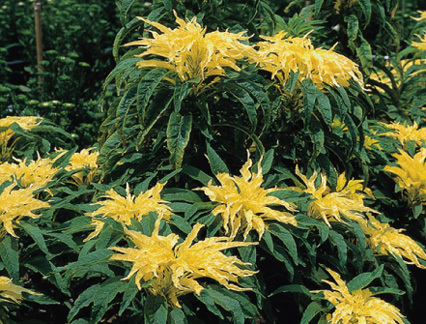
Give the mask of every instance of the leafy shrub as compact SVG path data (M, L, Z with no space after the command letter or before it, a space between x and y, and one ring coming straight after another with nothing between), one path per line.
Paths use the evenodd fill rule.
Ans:
M315 1L310 5L301 0L286 4L276 1L155 1L149 5L127 0L117 3L122 28L117 32L112 51L116 64L104 81L102 103L106 116L99 129L99 141L82 149L72 144L66 132L34 117L3 118L0 137L3 141L4 162L0 166L0 222L1 290L0 319L13 323L26 322L111 323L281 323L283 318L292 323L411 323L418 319L409 312L419 293L415 291L418 270L426 269L424 191L425 138L424 133L424 93L425 53L415 34L423 32L423 13L406 6L400 15L396 3L376 1ZM55 65L65 76L58 88L66 99L69 78L78 78L78 57L71 55ZM33 107L56 105L63 110L67 101L34 102ZM62 136L35 136L43 130L55 131ZM67 129L66 114L54 120ZM398 30L406 19L411 31ZM380 27L376 35L368 33L377 23ZM402 36L390 44L388 34ZM390 55L374 60L371 53ZM332 30L335 22L348 28ZM9 86L0 90L13 95ZM59 47L51 51L52 56L59 54Z

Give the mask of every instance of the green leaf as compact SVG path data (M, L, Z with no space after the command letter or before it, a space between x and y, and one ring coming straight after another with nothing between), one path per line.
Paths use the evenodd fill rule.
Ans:
M126 125L126 121L128 116L131 109L132 103L136 100L136 96L138 87L134 85L129 88L120 101L119 105L116 112L116 117L117 125L123 130L125 129Z
M297 247L296 243L293 237L289 231L284 227L281 225L277 223L270 223L268 226L267 230L281 240L281 241L287 248L291 257L292 257L296 265L299 263Z
M11 278L15 282L19 280L19 262L18 247L17 240L13 238L9 235L6 235L0 243L0 257L8 273Z
M365 28L369 23L371 18L372 6L371 1L369 0L358 0L359 5L360 5L366 20L365 24Z
M204 289L203 289L200 294L200 295L195 294L196 298L202 302L207 308L209 312L217 316L221 319L223 320L224 319L223 315L220 310L215 304L214 300L213 299L209 293L208 290Z
M167 320L168 312L167 300L162 296L158 296L149 294L145 302L144 309L144 323L149 324L166 324Z
M152 128L168 109L172 101L173 97L168 94L170 94L168 90L160 90L155 93L153 98L151 101L150 105L146 108L141 127L141 131L138 136L136 143L137 146L140 146L143 142L145 137L149 132Z
M230 93L231 94L242 104L246 111L250 124L250 132L253 133L256 128L257 122L257 116L256 107L254 101L246 90L240 87L233 86L228 89Z
M337 247L338 251L338 257L340 264L343 269L346 265L347 259L347 245L343 236L340 234L334 231L330 231L329 235L329 239L332 244Z
M192 166L186 165L185 164L182 168L182 172L189 176L193 179L199 181L202 185L207 186L208 184L212 179L213 178L201 170Z
M317 91L317 106L323 118L325 123L329 126L331 125L332 121L332 111L330 102L328 98L322 91L318 90Z
M67 317L68 322L70 322L78 313L82 308L86 307L92 303L94 302L94 298L97 291L100 287L100 284L96 284L91 286L81 293L75 301L72 308L70 310Z
M210 145L211 144L207 143L207 155L209 163L209 165L213 174L216 175L220 173L229 173L229 170L225 163L216 152Z
M304 294L308 296L312 296L312 294L308 288L300 284L292 284L288 285L285 285L278 288L268 295L268 297L270 297L279 293L291 292L292 293L300 293Z
M142 124L145 124L146 113L146 109L148 105L150 99L153 95L154 91L163 79L167 73L167 69L157 68L149 71L140 81L137 87L137 111L140 117Z
M192 116L184 116L174 112L172 112L170 116L169 122L167 128L167 147L170 153L169 161L173 169L177 169L181 167L183 159L185 149L189 141L191 131L192 121Z
M183 218L179 216L175 215L171 215L170 219L170 223L174 225L182 231L187 234L190 232L191 232L192 228L190 224Z
M308 124L309 125L312 114L317 97L317 89L315 85L311 79L306 79L302 81L302 87L301 87L303 94L304 109L305 117L305 126L306 128Z
M270 170L273 164L274 154L274 149L270 149L264 154L261 162L262 172L262 174L267 174Z
M350 292L352 292L356 290L365 288L367 286L374 280L381 277L384 268L383 264L374 270L375 271L360 274L347 283L347 286Z
M126 310L133 300L137 294L138 294L139 290L135 283L135 276L132 276L128 282L124 292L118 315L121 316L124 311Z
M126 20L127 20L127 14L132 5L134 1L135 0L122 0L120 8L120 19L122 24L124 25Z
M135 69L136 69L136 63L141 60L140 58L136 58L132 57L132 58L125 59L123 60L119 63L117 65L110 73L107 77L103 86L104 91L106 88L113 79L120 73L130 68ZM120 90L119 88L118 91Z
M27 233L27 234L31 236L35 242L39 247L41 251L45 253L48 257L51 255L49 251L48 250L47 246L41 231L39 227L26 222L21 221L19 224L20 227L24 229Z
M239 82L238 85L243 88L250 93L250 95L254 97L259 103L264 115L267 117L267 125L268 123L273 121L274 116L271 112L270 104L268 96L266 94L261 87L258 86L255 82L249 81L242 81L244 82Z
M311 302L307 307L304 313L303 314L300 324L306 324L310 323L313 318L324 309L322 307L319 303L315 302Z
M372 58L372 52L370 44L365 39L362 35L358 35L361 43L356 47L356 52L361 63L361 65L364 71L367 75L370 75L370 69L371 69L373 65Z
M357 19L356 15L352 14L348 16L345 16L345 22L347 22L347 23L348 44L351 49L355 49L356 48L355 41L358 35L359 25L358 19Z
M174 90L173 99L174 109L175 113L179 113L181 108L182 103L186 97L187 97L191 90L191 83L189 82L185 82L181 83L177 84L179 85L175 85Z
M172 1L170 0L162 0L163 4L167 11L171 13L173 9Z
M111 257L114 251L107 249L102 249L86 254L82 254L83 250L80 253L79 257L77 261L68 263L65 267L66 272L65 277L67 280L74 275L75 275L80 271L86 271L91 266L99 265L105 266L103 263Z
M182 309L175 307L169 313L170 324L187 324L188 322L188 321L185 314L182 310Z
M224 309L232 313L233 319L233 323L238 324L245 324L245 318L243 310L240 304L237 300L226 295L219 289L215 289L213 285L205 288L205 289L213 299L214 303L220 306Z
M91 314L91 322L97 323L101 320L105 313L108 309L108 305L115 297L119 293L124 292L127 284L117 278L112 278L107 281L101 284L101 286L96 291L93 297L93 306Z
M315 17L317 17L320 11L323 4L324 0L315 0Z
M116 36L114 40L113 47L113 56L116 62L118 60L119 50L121 43L127 34L137 27L144 24L145 23L141 20L135 17L123 27L120 29ZM135 0L130 0L133 1Z
M22 294L25 300L25 301L34 302L41 305L56 305L61 304L60 302L52 299L45 295L36 295L23 292Z

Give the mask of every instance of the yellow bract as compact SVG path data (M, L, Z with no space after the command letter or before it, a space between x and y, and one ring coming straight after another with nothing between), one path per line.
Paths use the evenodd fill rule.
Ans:
M216 177L222 185L218 186L213 186L211 180L207 187L200 188L211 200L220 204L212 211L213 215L221 215L224 221L223 225L226 235L230 231L230 237L234 239L239 230L244 230L244 240L252 229L256 230L261 238L265 230L266 226L264 220L274 220L296 226L297 222L293 215L285 211L281 211L271 208L270 206L284 207L286 210L295 211L294 205L269 194L279 190L278 188L265 189L261 187L263 182L262 169L259 162L257 173L251 173L248 169L252 166L252 162L249 158L240 171L242 177L233 177L226 173L219 173Z
M17 285L13 284L11 279L8 278L3 276L0 276L0 301L3 302L13 302L17 304L21 304L20 303L23 299L22 292L23 292L35 295L39 295L39 294L27 289Z
M86 169L88 170L87 174L85 178L83 176L83 171L77 172L72 175L74 182L78 187L84 184L88 184L92 182L97 172L98 166L97 161L99 154L98 152L91 152L94 148L82 149L79 153L74 153L71 157L68 165L64 168L68 171L82 169Z
M415 141L417 145L422 145L422 141L426 143L426 128L422 128L418 129L418 125L415 121L412 126L410 125L403 125L399 123L390 123L392 124L380 123L387 128L394 130L393 132L390 132L379 134L383 136L388 136L396 139L400 141L401 145L405 146L406 142L411 141Z
M372 216L370 214L368 222L360 223L367 237L367 241L373 251L377 251L377 253L384 255L388 255L388 254L400 256L406 264L414 264L418 267L426 269L426 266L421 265L418 259L426 260L426 254L420 246L410 237L401 233L404 229L396 229L385 223L382 223Z
M307 78L311 79L320 89L325 84L333 86L349 86L349 80L352 79L362 85L363 83L363 77L356 64L342 55L333 52L333 48L329 50L321 49L315 49L311 42L306 36L302 38L298 37L287 37L285 32L282 31L272 37L260 36L267 41L257 43L259 48L255 56L250 58L250 61L259 65L261 69L270 72L273 78L277 77L282 84L285 84L290 77L291 73L299 73L298 80L302 81Z
M19 163L9 163L5 162L0 165L0 182L14 179L19 180L22 187L26 188L31 186L34 191L47 185L59 170L59 167L53 167L54 160L47 158L40 158L39 156L37 160L33 160L28 164L26 160L14 159Z
M308 216L318 219L322 219L330 226L330 221L344 222L341 216L342 214L351 219L358 222L363 221L365 212L377 212L372 209L364 205L364 199L366 194L372 195L371 191L367 188L363 188L361 180L351 180L347 181L344 173L339 175L336 189L333 193L327 185L327 179L325 175L321 174L318 189L316 183L318 176L316 170L309 179L299 171L299 167L296 167L296 173L304 182L306 189L292 188L293 189L311 194L312 198L316 200L311 202L308 208Z
M37 218L41 216L32 212L37 209L50 207L49 203L38 200L33 197L34 188L30 187L23 189L13 190L16 184L12 183L12 184L4 188L0 196L0 223L3 227L2 231L5 231L16 238L17 236L13 230L13 221L19 223L22 217Z
M42 122L43 118L39 117L31 116L22 117L14 116L8 116L8 117L0 119L0 127L10 127L14 123L18 124L20 128L27 131L37 126ZM9 140L15 135L15 132L10 129L5 130L0 132L1 160L6 160L10 157L17 140L8 147Z
M133 230L125 230L130 240L135 244L135 248L112 247L112 250L122 253L113 255L110 259L132 262L133 265L128 275L123 280L129 279L135 274L136 285L141 289L141 279L145 282L152 280L147 289L153 294L165 297L170 305L180 307L177 297L192 291L199 295L203 288L196 279L202 278L210 278L217 281L229 289L240 291L248 290L232 283L238 283L238 278L255 274L256 272L242 269L236 265L246 265L235 256L226 256L221 251L229 248L247 246L256 243L233 242L227 237L211 237L193 244L193 242L203 224L196 224L183 242L177 245L180 236L172 233L166 236L159 235L160 218L157 218L152 236L147 236Z
M187 22L177 17L175 12L176 20L179 26L177 29L170 29L157 22L150 21L141 17L137 18L159 29L163 33L152 32L153 39L144 38L138 41L132 42L126 45L139 45L147 49L146 51L137 57L143 57L151 55L166 59L166 61L156 59L142 60L136 64L139 68L152 67L159 67L175 71L182 81L190 79L200 78L203 80L210 76L218 76L226 74L224 68L228 67L238 71L240 70L236 60L244 58L247 51L254 51L251 47L241 43L240 40L246 40L250 37L243 36L244 32L234 34L227 31L223 32L216 31L209 33L197 23L196 17Z
M426 31L425 33L424 31L423 36L417 35L419 37L420 41L421 42L412 42L411 45L416 48L420 50L426 50Z
M341 278L339 274L327 268L327 270L333 278L336 283L324 280L333 290L322 290L313 292L323 292L325 298L335 306L334 312L327 318L330 324L346 324L353 323L376 324L393 324L397 323L402 324L404 323L402 319L404 317L400 312L398 308L388 303L377 297L373 297L373 293L368 289L360 289L350 292L346 284Z
M413 19L417 21L424 20L426 20L426 11L417 10L419 11L417 11L420 15L421 16L417 18L415 17L410 17Z
M101 215L104 217L110 217L123 224L124 225L131 225L131 219L141 220L143 216L147 215L151 212L156 212L160 218L169 219L171 214L171 208L165 204L168 202L161 199L160 193L165 184L157 183L152 189L140 194L136 197L130 193L130 190L128 184L126 190L127 196L125 197L120 195L112 189L107 191L104 197L108 200L99 201L94 205L101 205L101 207L95 211L86 215L93 217L92 225L96 225L95 231L90 234L85 240L86 241L91 239L99 234L103 227L104 222L94 217Z
M419 152L412 157L406 152L400 149L398 154L393 154L393 157L396 158L398 166L390 166L388 165L384 167L384 171L392 173L396 176L394 179L401 189L402 188L406 192L410 202L414 203L420 200L424 205L426 202L426 197L422 196L426 194L426 166L425 162L426 156L426 148L422 147Z

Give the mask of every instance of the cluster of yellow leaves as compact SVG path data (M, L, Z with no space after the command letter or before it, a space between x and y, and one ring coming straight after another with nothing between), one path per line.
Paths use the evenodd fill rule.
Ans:
M220 76L225 74L224 67L228 67L238 71L241 69L236 65L236 60L244 58L248 53L254 50L249 46L245 45L239 41L248 39L243 32L236 34L216 31L210 33L206 33L206 28L202 28L197 22L195 17L187 23L178 17L175 11L176 21L179 27L175 29L170 29L157 22L150 21L141 17L138 18L160 30L162 34L152 31L153 39L145 38L126 45L139 45L148 49L137 57L144 57L148 55L158 56L167 60L161 61L157 59L142 60L137 63L138 68L153 67L161 67L170 70L175 71L182 81L190 79L200 78L201 81L211 76Z
M53 167L54 160L47 158L42 158L39 156L37 160L32 160L28 163L26 159L23 160L15 159L18 163L11 163L5 162L0 165L0 183L10 180L15 179L19 181L21 186L25 188L32 187L33 191L46 186L60 169L57 167Z
M418 128L418 125L415 121L412 126L410 125L405 125L398 123L389 123L391 124L380 123L387 128L392 130L391 132L381 133L380 136L388 136L393 138L399 140L402 146L404 147L408 141L415 141L417 145L421 145L423 141L426 143L426 128Z
M373 324L393 324L397 323L402 324L404 323L402 319L404 317L400 312L398 308L386 302L379 298L373 296L373 293L368 289L360 289L350 292L346 284L341 278L339 274L327 268L327 270L333 278L336 283L325 280L322 280L329 285L333 290L327 290L313 291L323 293L325 299L332 303L335 307L335 311L326 318L330 324L356 323Z
M421 73L426 72L426 70L424 67L426 60L422 59L404 59L399 62L399 66L396 66L394 62L387 63L386 66L389 70L390 74L393 76L393 80L382 70L375 71L370 75L370 79L377 81L386 85L391 89L400 88L402 85L404 80L408 78L414 77ZM377 85L372 87L379 92L385 92L385 90ZM419 81L418 86L424 86L424 82ZM414 70L408 74L405 73L410 70Z
M426 49L426 31L425 33L424 31L423 36L417 35L419 38L420 42L412 42L411 45L416 48L420 50L425 51Z
M294 216L288 212L271 208L271 206L275 206L283 208L290 211L295 211L294 205L269 194L281 189L275 188L265 189L261 187L263 183L262 169L259 161L257 174L249 170L252 165L250 157L240 170L241 177L231 176L226 173L220 173L216 175L221 185L215 187L210 180L207 187L200 188L211 200L220 204L212 211L213 215L220 215L223 219L223 226L227 235L230 231L230 237L234 238L240 230L244 230L244 240L252 229L257 230L260 240L266 228L264 220L275 220L284 223L296 226L297 222Z
M84 240L87 241L97 236L104 226L104 222L96 217L100 215L104 217L110 217L126 226L127 225L131 225L131 219L141 220L143 216L147 215L151 212L156 212L160 218L168 220L171 214L171 208L166 205L167 201L161 199L160 193L165 184L157 183L154 187L147 191L138 195L136 197L130 193L130 189L128 184L126 190L126 197L121 196L113 189L108 190L104 196L107 200L98 201L93 205L100 205L102 206L95 211L86 215L92 217L92 225L96 226L95 230Z
M87 174L84 178L84 171L80 171L75 173L71 176L73 179L75 185L80 186L86 184L90 184L93 180L97 172L98 168L97 160L99 155L99 152L91 152L95 148L90 148L86 149L83 149L79 152L72 155L69 161L69 163L65 168L65 170L70 171L75 170L86 169Z
M49 203L39 200L34 198L33 189L32 187L14 190L15 184L13 183L6 187L5 187L0 195L0 224L2 224L4 230L12 236L17 237L13 229L13 221L18 222L24 217L37 218L41 216L32 212L38 209L50 207Z
M352 79L362 85L363 83L363 77L356 64L342 55L335 53L332 48L328 50L315 48L307 37L288 37L285 32L281 31L272 37L260 36L266 41L257 43L258 49L255 57L251 57L250 61L257 63L261 69L270 72L273 78L277 77L281 83L285 84L290 77L291 73L299 73L298 78L299 82L309 77L320 89L325 84L332 86L349 86L349 80Z
M12 302L18 304L23 300L22 292L23 294L23 292L35 295L36 293L30 290L17 285L13 284L12 280L6 277L2 276L0 276L0 301Z
M399 187L403 189L407 194L410 202L414 203L420 200L422 203L426 203L426 166L425 162L426 156L426 148L421 147L418 153L416 153L413 158L405 151L400 149L398 154L392 154L399 166L390 166L388 165L384 167L384 171L390 172L396 176L395 180Z
M215 280L229 289L240 291L249 290L236 285L239 277L251 276L257 272L243 269L237 266L247 265L234 256L227 256L221 252L226 249L251 245L256 243L233 242L227 237L211 237L193 244L193 242L203 224L196 224L185 240L178 245L179 236L172 233L166 236L159 235L159 230L161 218L157 218L152 236L146 236L139 232L125 229L126 233L135 246L134 248L112 247L111 249L121 253L112 255L111 259L130 262L134 263L128 275L122 280L126 280L135 275L136 286L141 290L141 281L148 282L152 280L147 289L154 295L163 296L171 306L181 307L178 301L178 296L192 292L199 294L204 287L196 280L202 278L209 278Z
M426 254L422 248L410 237L401 233L404 229L396 229L385 223L382 223L372 216L370 215L367 221L360 224L367 237L368 244L372 247L373 251L377 251L378 254L385 255L391 254L400 256L406 264L414 264L420 268L426 269L426 267L420 264L418 257L426 261Z
M140 68L153 67L161 67L176 72L181 80L195 79L199 77L203 80L210 76L221 76L225 74L225 67L240 71L237 60L246 59L250 62L259 65L262 70L270 71L272 78L276 77L284 84L289 77L291 72L300 72L298 77L300 81L310 77L319 88L324 84L335 86L349 86L349 80L352 79L361 84L363 77L356 64L347 58L334 52L333 50L315 49L310 40L305 37L287 37L284 32L280 32L273 37L261 36L265 41L256 44L257 50L252 46L246 45L241 42L249 39L243 32L236 34L216 31L209 33L198 24L195 17L187 23L175 15L179 28L170 29L157 22L150 21L141 17L137 17L160 30L162 34L152 32L153 38L144 38L138 41L132 42L126 45L138 45L147 49L137 57L158 56L167 60L149 59L140 61L135 64Z
M331 227L330 222L335 221L345 223L341 216L343 215L352 220L359 222L365 219L364 213L369 212L376 212L376 211L364 205L364 199L367 194L372 196L371 191L367 188L363 188L362 184L362 180L347 180L345 173L340 174L337 181L336 189L334 192L327 184L327 177L321 173L318 188L317 187L318 174L315 170L310 178L308 178L300 172L299 168L296 166L296 173L302 180L306 188L304 189L292 187L291 189L311 194L311 197L315 200L310 203L308 210L308 216L317 219L323 219L325 223Z
M420 17L413 17L411 18L417 21L426 20L426 11L417 10L419 11L417 11L420 15Z
M22 129L27 131L32 129L37 126L44 120L40 117L30 116L21 117L15 116L8 116L5 118L0 119L0 127L9 127L15 123ZM0 138L1 154L0 156L1 160L5 160L9 159L16 143L17 139L10 145L8 146L10 140L15 134L14 130L9 129L5 129L7 130L0 131Z

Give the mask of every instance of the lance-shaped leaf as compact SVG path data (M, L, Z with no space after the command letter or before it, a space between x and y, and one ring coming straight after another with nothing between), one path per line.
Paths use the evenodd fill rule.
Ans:
M167 147L170 153L170 159L169 157L170 164L174 169L178 169L182 164L185 149L189 141L192 125L192 116L183 116L178 113L172 112L169 121L167 129Z

